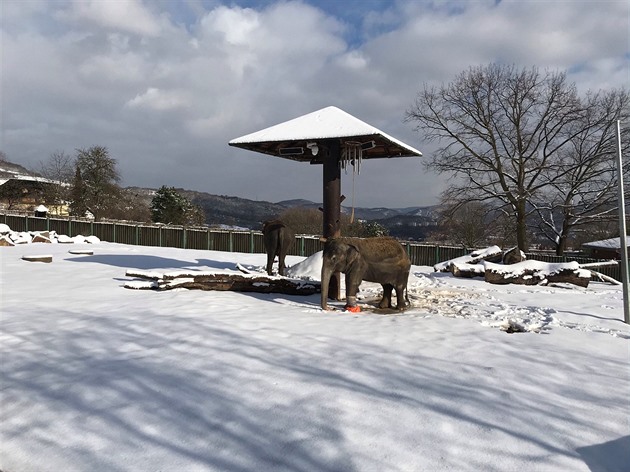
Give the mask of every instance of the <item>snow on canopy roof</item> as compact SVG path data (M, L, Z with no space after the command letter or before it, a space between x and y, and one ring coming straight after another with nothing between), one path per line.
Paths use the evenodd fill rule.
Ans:
M620 237L603 240L585 243L582 244L583 247L594 248L616 249L620 249L620 238ZM630 246L630 236L626 236L626 247Z
M310 161L317 160L311 151L307 148L307 144L318 142L318 146L323 146L322 140L339 139L342 146L352 143L365 144L362 154L362 158L380 158L422 156L421 152L412 147L334 106L330 106L319 110L238 138L231 140L228 145L295 160ZM303 153L291 154L280 151L289 148L302 148Z

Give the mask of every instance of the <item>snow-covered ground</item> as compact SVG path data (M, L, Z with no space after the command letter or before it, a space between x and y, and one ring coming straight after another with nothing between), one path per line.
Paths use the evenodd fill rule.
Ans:
M565 285L543 287L491 285L476 279L457 279L428 267L413 266L408 293L414 306L402 314L323 312L317 296L179 290L159 291L125 289L127 270L237 271L236 263L260 272L266 255L131 246L98 242L67 244L27 244L0 248L0 344L1 350L0 469L5 472L82 471L521 471L630 471L630 327L623 323L622 287L592 282L587 289ZM289 257L294 276L319 278L319 260ZM362 284L363 304L377 296L378 285ZM26 262L22 255L51 255L53 263ZM69 249L91 249L93 254L70 254ZM510 325L526 332L507 334Z

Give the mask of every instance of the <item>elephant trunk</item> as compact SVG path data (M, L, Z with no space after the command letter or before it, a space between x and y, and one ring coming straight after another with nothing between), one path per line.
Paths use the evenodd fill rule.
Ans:
M332 271L330 267L327 267L326 263L322 264L321 277L321 308L326 311L328 308L327 302L330 282L331 274L332 276Z

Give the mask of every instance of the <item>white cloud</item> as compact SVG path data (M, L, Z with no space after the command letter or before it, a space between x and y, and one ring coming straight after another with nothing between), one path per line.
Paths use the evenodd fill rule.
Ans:
M208 13L201 21L201 26L203 30L213 34L217 33L226 43L234 45L245 45L251 42L253 32L260 27L259 14L254 10L248 8L242 9L237 7L231 8L221 6Z
M383 11L360 10L355 28L304 1L263 2L256 8L241 8L238 1L227 3L123 1L31 2L4 0L13 21L2 23L3 61L2 65L3 109L2 150L17 163L36 164L52 152L97 144L107 146L120 161L124 184L150 186L170 184L217 193L270 200L297 198L321 199L320 175L316 168L230 148L228 140L333 104L428 154L429 148L402 118L423 83L449 81L468 66L498 61L522 66L569 70L569 80L577 82L580 91L592 88L628 86L628 5L626 1L539 2L535 1L416 2L396 1ZM435 203L444 183L422 169L419 161L394 160L391 164L367 161L356 183L357 205L405 206ZM410 195L397 182L411 181L420 191ZM291 184L281 182L284 172L292 173ZM279 179L271 184L266 176L275 176ZM344 179L344 192L351 181Z
M144 5L141 0L73 0L69 9L66 13L67 16L77 22L86 21L101 27L129 32L143 35L154 36L158 35L161 29L160 22Z
M364 70L368 67L370 62L368 57L360 51L354 50L343 55L338 58L338 62L340 66L350 69L359 70Z
M186 93L179 91L165 91L157 88L149 87L144 93L136 95L133 99L129 100L125 105L131 108L144 108L161 111L165 111L189 106L190 101Z

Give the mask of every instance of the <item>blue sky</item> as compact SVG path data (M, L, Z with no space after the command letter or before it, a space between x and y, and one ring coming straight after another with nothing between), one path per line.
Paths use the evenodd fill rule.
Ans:
M536 0L473 1L375 0L239 0L227 2L216 0L5 0L0 4L2 51L0 148L10 160L35 169L55 151L74 155L77 149L95 145L106 146L118 163L124 185L158 188L162 185L270 201L300 198L321 201L321 177L314 167L229 147L230 139L333 105L429 154L433 147L402 118L423 85L447 82L471 66L495 62L567 71L580 92L624 86L629 84L629 5L627 0L540 1ZM342 193L355 195L356 206L401 207L436 204L447 183L444 177L426 172L420 159L366 162L359 176L342 177Z

